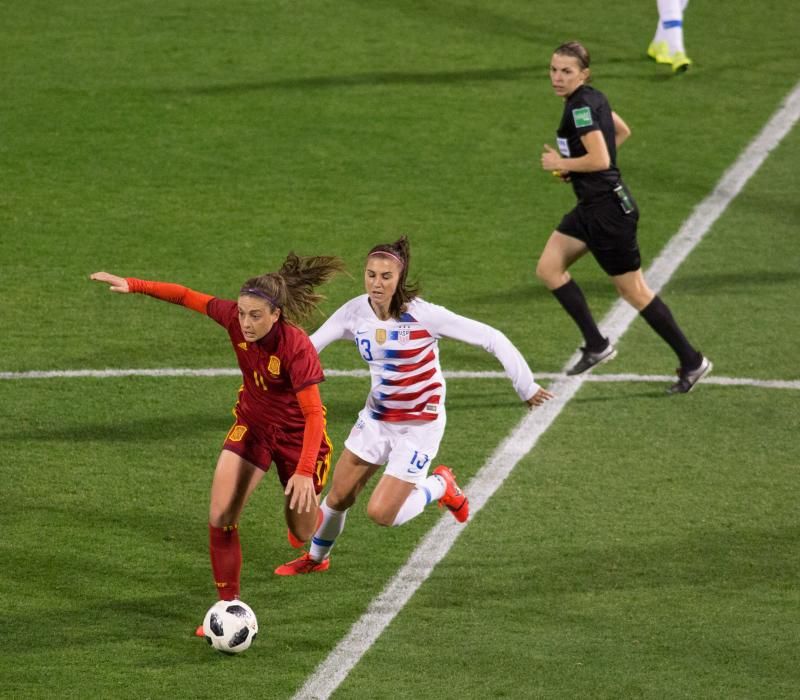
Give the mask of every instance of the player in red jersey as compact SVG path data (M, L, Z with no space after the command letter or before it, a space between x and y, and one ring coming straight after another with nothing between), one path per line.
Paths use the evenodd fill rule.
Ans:
M236 301L220 299L180 285L121 277L101 271L91 275L91 279L109 284L111 292L144 294L189 308L207 315L227 330L244 378L234 410L235 421L226 437L218 459L211 488L209 515L209 544L211 564L219 598L229 600L239 597L242 557L237 523L250 496L274 461L285 492L284 510L291 543L298 547L311 537L317 526L319 513L318 496L327 480L332 447L325 431L325 415L317 385L325 379L316 350L305 332L295 324L312 314L321 298L312 289L344 269L342 261L334 257L299 257L290 253L279 271L246 280Z

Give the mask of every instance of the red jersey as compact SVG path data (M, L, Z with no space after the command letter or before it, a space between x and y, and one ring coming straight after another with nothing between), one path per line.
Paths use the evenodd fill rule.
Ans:
M237 410L243 418L255 424L272 424L286 431L304 431L305 420L295 394L306 387L324 381L324 375L317 353L308 336L304 331L280 318L265 337L254 343L245 340L239 323L237 302L215 298L209 301L206 314L227 330L243 375L243 386L240 392Z

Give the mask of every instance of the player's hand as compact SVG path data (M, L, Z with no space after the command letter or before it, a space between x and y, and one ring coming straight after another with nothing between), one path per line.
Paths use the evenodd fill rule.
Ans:
M312 511L313 506L318 505L318 497L315 491L312 477L300 475L295 473L288 481L285 491L285 495L290 497L289 504L290 510L295 510L300 513Z
M544 144L544 151L541 156L542 170L555 171L561 170L560 166L562 159L558 151L557 151L547 144Z
M546 401L554 398L554 394L542 388L540 388L533 396L525 402L531 407L540 406Z
M569 183L571 180L571 175L569 171L565 170L554 170L551 174L555 177L560 179L563 183Z
M129 293L130 289L126 279L106 272L97 272L90 275L90 279L97 281L104 282L110 285L110 291L120 293Z

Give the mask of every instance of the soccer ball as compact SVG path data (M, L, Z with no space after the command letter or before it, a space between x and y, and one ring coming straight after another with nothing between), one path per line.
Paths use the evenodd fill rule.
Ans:
M203 623L203 630L207 642L216 649L224 653L231 654L240 653L248 649L258 633L258 623L254 612L248 605L239 600L224 601L220 600L207 611Z

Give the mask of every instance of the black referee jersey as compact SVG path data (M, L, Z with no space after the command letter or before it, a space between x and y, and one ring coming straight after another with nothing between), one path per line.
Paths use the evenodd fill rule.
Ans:
M621 182L621 176L616 164L616 141L611 106L603 93L587 85L582 85L569 96L565 102L563 116L557 132L557 143L560 154L568 158L578 158L588 153L581 142L581 136L592 131L600 129L604 138L610 158L610 167L605 170L586 173L570 172L570 180L579 203L584 204L607 198L615 186Z

